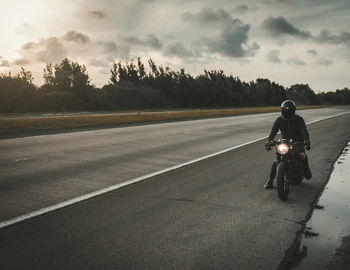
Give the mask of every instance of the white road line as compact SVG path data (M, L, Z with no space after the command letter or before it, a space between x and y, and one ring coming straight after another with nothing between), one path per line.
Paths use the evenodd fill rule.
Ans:
M239 148L259 141L268 138L265 136L254 140L213 153L190 161L170 167L147 174L118 184L89 193L60 203L55 204L51 206L35 211L4 221L0 223L0 229L16 224L35 217L57 210L92 198L121 188L135 183L140 182L149 178L182 168L189 165L208 159ZM309 125L320 121L325 120L346 114L350 113L350 112L344 112L338 114L312 121L306 124Z

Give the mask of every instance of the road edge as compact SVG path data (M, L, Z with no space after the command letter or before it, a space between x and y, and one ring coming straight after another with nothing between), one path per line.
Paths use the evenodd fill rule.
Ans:
M330 170L327 175L326 180L315 195L313 201L311 202L309 211L306 216L305 219L300 222L298 222L301 226L300 230L297 231L296 236L294 240L292 245L285 251L285 254L278 267L277 270L288 270L299 265L300 262L296 262L298 256L298 252L301 239L302 235L305 231L307 223L311 218L315 209L315 208L327 185L334 170L334 167L336 162L342 154L344 148L349 144L347 140L342 147L332 160L332 165Z

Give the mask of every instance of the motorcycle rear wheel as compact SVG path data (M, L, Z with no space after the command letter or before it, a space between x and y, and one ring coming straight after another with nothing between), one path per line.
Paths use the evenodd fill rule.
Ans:
M283 161L279 164L278 168L277 179L277 187L278 195L281 201L286 201L288 198L290 185L288 181L287 180L287 166L288 166L285 161L284 163Z

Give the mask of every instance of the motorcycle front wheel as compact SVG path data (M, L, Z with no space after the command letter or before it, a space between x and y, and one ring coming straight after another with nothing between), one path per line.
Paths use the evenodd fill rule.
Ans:
M285 161L284 163L283 161L279 164L278 168L277 179L277 189L280 200L284 201L288 199L290 183L287 181L287 170L288 166Z

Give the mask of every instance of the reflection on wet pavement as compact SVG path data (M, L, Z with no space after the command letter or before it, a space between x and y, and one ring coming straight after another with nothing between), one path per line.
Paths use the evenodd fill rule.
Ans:
M293 265L292 269L325 269L327 265L331 260L336 250L341 244L342 238L350 235L350 172L350 141L345 148L337 161L334 165L334 169L332 173L329 181L323 193L320 198L311 218L308 222L298 244L297 250L293 257Z

